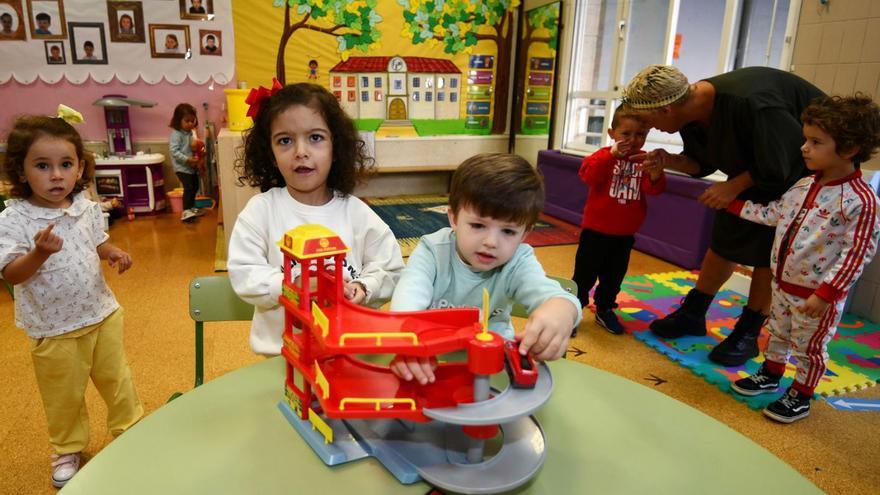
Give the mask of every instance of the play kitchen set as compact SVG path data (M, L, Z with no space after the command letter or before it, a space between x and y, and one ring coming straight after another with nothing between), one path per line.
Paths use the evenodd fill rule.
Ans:
M149 107L156 106L155 102L132 99L122 95L106 95L102 98L97 100L92 104L104 107L108 141L108 156L96 158L95 180L98 194L105 197L117 197L122 201L124 209L130 214L154 214L164 211L166 204L163 169L165 157L162 153L134 153L129 114L129 106Z

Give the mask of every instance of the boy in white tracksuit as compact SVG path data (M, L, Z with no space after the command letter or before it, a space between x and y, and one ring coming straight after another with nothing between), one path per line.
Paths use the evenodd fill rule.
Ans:
M771 312L769 325L770 337L765 353L765 362L755 375L734 382L731 387L738 393L752 395L776 391L790 354L797 358L797 370L793 385L784 396L763 410L772 419L788 424L809 414L809 401L826 368L827 344L836 332L847 293L875 252L880 231L876 195L860 176L859 163L870 158L880 142L880 108L866 96L826 98L810 105L803 113L805 143L801 148L808 168L817 171L815 175L801 179L779 199L765 206L748 201L736 200L728 207L729 211L751 221L777 227L770 262L773 275Z

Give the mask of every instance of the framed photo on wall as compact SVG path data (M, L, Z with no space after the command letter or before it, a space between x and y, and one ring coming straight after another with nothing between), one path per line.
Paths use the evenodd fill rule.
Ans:
M72 60L72 64L107 64L108 62L104 29L104 23L69 22L68 25L70 33L70 41Z
M67 38L67 27L64 12L63 0L27 0L28 14L30 21L32 39L63 39Z
M179 0L181 19L203 20L213 20L214 16L213 0Z
M222 56L222 31L218 30L201 30L200 28L199 33L200 55L215 56Z
M44 41L44 42L46 57L46 62L50 65L61 65L66 64L66 58L64 50L64 41Z
M21 0L0 0L0 41L11 40L26 40L25 26Z
M156 58L186 58L187 51L191 53L191 45L189 29L189 25L169 24L149 24L151 53L151 57Z
M110 38L112 42L120 42L141 43L145 43L145 35L142 2L138 1L125 2L109 1L107 3Z

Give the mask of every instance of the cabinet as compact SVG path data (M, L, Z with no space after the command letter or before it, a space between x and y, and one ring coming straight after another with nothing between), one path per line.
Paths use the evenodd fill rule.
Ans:
M117 197L122 201L126 210L130 208L137 214L153 214L161 212L165 209L166 203L163 168L165 157L160 153L152 153L129 156L96 158L95 178L97 191L100 196Z

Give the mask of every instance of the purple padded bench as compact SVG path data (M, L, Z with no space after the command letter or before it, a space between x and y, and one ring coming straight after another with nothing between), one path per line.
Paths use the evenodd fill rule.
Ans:
M635 248L639 250L688 269L699 268L709 244L714 212L695 200L712 182L673 174L667 174L667 186L665 192L658 196L648 196L648 213L645 223L636 234ZM564 154L557 150L544 150L539 152L537 168L544 176L546 192L545 213L580 226L588 186L581 181L578 175L582 157Z

